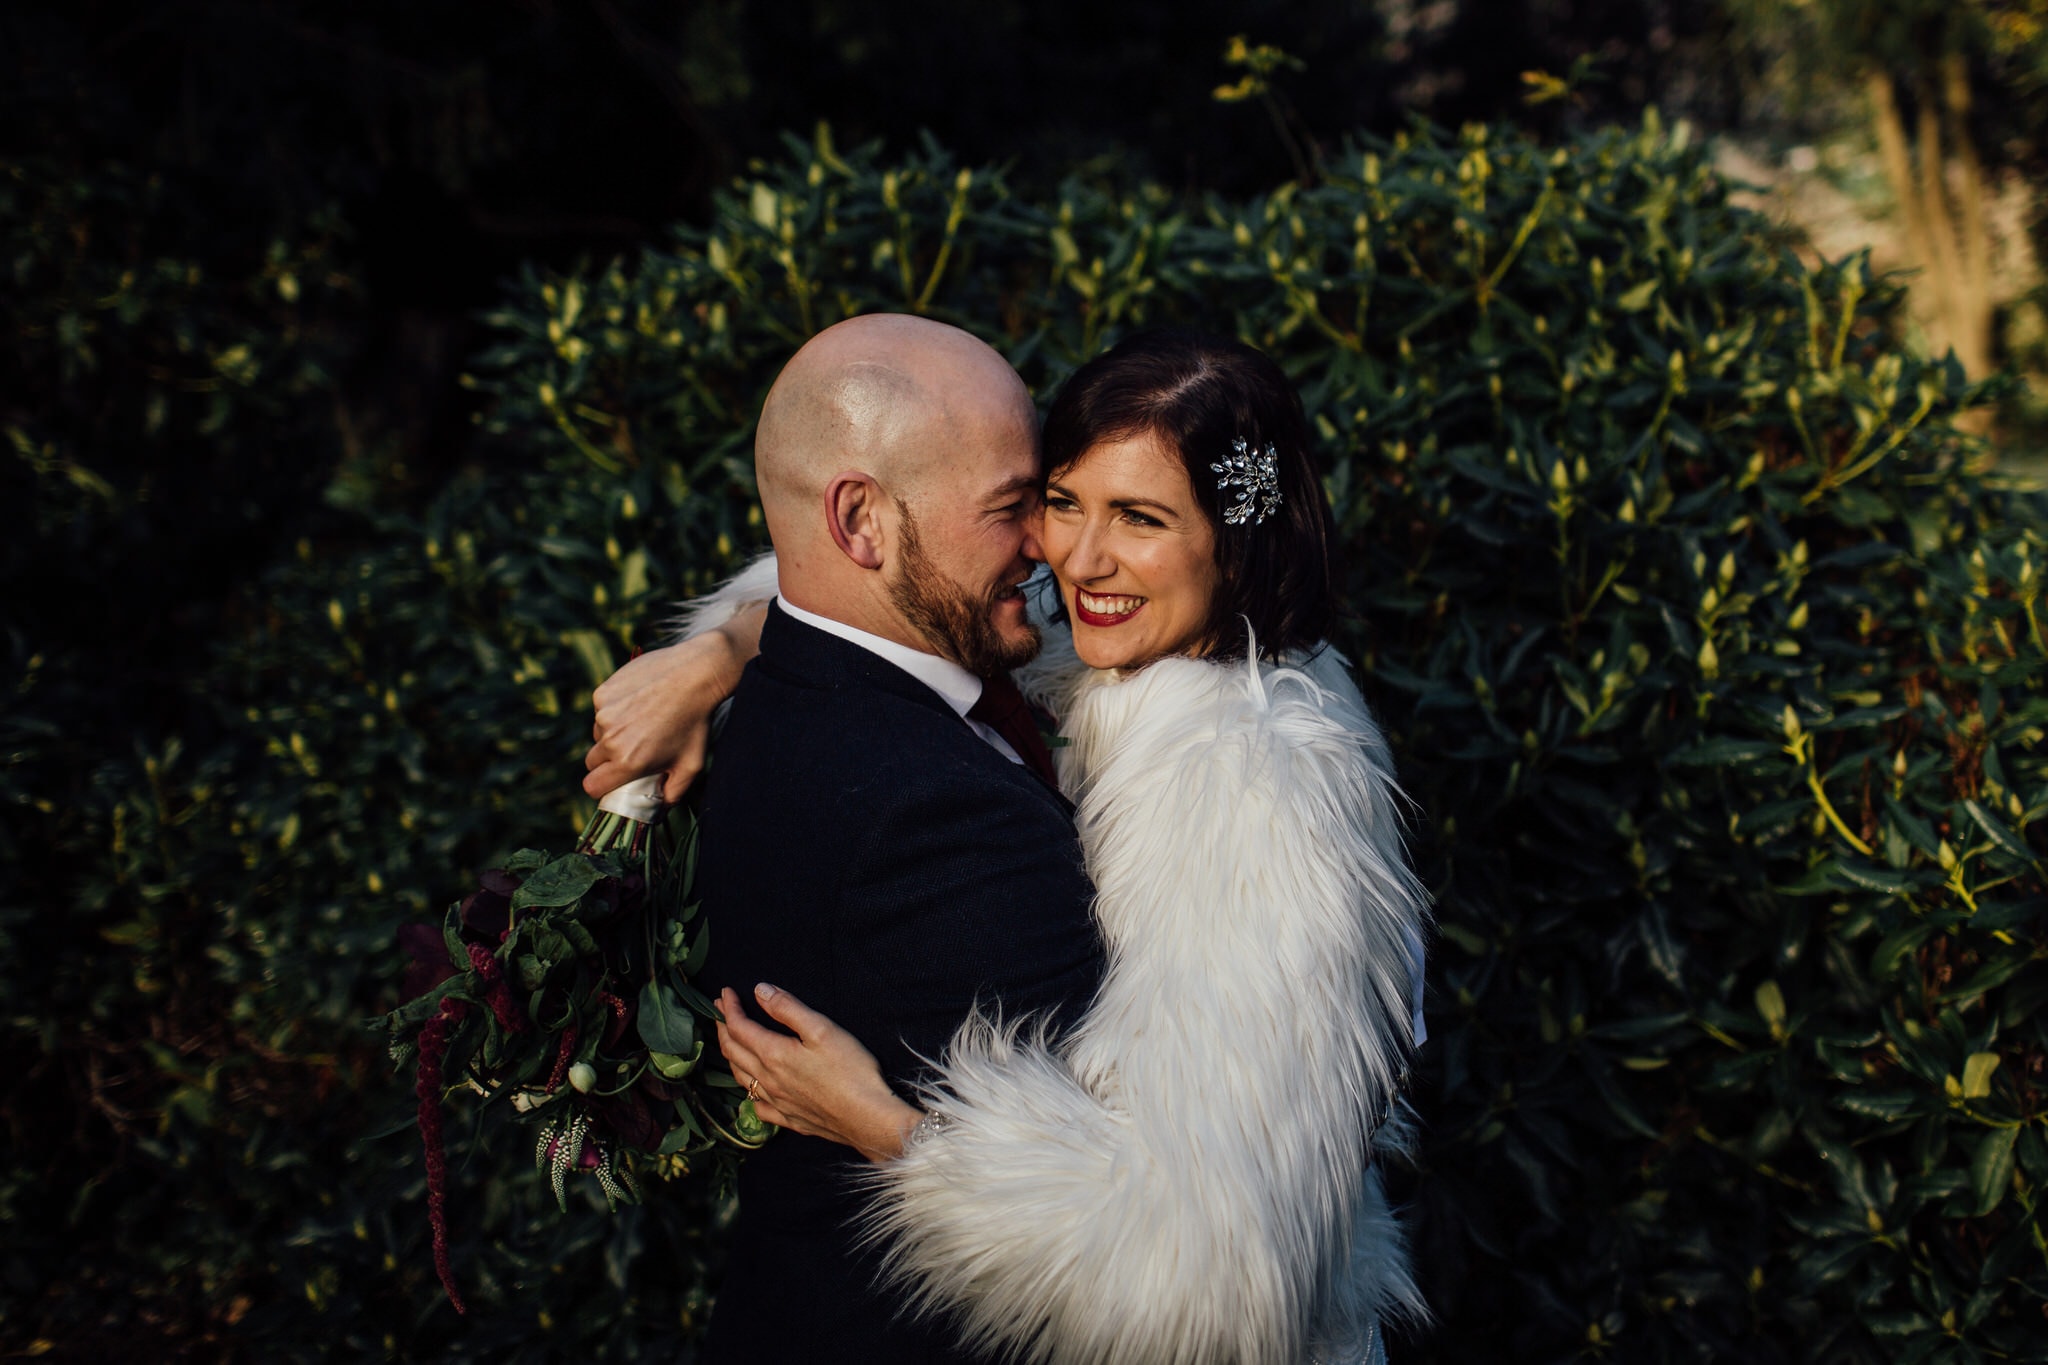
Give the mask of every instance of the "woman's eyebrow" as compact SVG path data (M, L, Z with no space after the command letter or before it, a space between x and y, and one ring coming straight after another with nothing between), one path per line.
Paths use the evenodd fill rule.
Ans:
M1186 513L1170 505L1147 498L1111 498L1107 505L1113 510L1151 509L1174 519L1181 519ZM1078 501L1069 490L1057 482L1047 484L1047 493Z

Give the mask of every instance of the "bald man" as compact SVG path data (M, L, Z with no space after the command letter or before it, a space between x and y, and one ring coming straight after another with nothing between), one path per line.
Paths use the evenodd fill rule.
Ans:
M1022 383L997 353L965 333L924 319L881 315L848 320L818 335L793 357L770 391L756 433L756 474L776 558L776 595L759 630L759 656L742 672L703 797L698 892L716 930L701 984L753 999L756 983L773 982L854 1033L906 1099L975 1003L1075 1022L1096 990L1103 964L1071 809L1051 784L1039 737L977 707L986 691L1015 697L1004 671L1033 657L1039 642L1019 589L1038 555L1031 528L1041 474L1034 412ZM859 1245L859 1153L821 1139L784 1132L743 1166L730 1263L702 1357L706 1362L965 1362L945 1321L911 1320L876 1278L879 1249ZM616 718L610 747L601 721L588 784L599 792L641 773ZM635 684L624 674L598 708L617 712Z

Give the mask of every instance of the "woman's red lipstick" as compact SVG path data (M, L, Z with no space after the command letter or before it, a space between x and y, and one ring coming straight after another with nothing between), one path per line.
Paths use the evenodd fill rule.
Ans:
M1092 612L1082 604L1078 590L1074 598L1073 608L1075 617L1082 623L1094 627L1114 627L1132 620L1142 610L1143 604L1129 612L1115 615L1105 615Z

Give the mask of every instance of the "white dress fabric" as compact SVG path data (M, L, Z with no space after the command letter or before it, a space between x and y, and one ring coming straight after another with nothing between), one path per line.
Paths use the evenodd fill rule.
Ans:
M1041 658L1014 675L1022 690L1061 718L1060 779L1075 811L1109 961L1101 993L1079 1024L1051 1043L1035 1021L975 1015L955 1035L923 1100L935 1118L902 1157L873 1169L870 1227L911 1310L946 1316L970 1345L1004 1359L1065 1365L1379 1365L1381 1319L1425 1317L1401 1234L1370 1156L1395 1140L1389 1114L1413 1047L1412 979L1429 915L1402 848L1399 796L1382 736L1334 650L1283 665L1168 658L1126 675L1081 666L1065 626L1048 626Z

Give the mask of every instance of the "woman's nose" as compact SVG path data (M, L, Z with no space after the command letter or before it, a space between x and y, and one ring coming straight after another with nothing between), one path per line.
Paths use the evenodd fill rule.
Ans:
M1117 566L1101 528L1092 525L1084 526L1067 561L1067 575L1077 581L1091 581L1114 575Z

